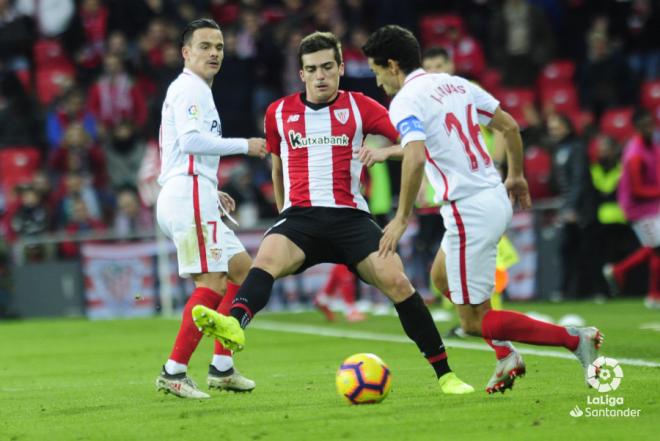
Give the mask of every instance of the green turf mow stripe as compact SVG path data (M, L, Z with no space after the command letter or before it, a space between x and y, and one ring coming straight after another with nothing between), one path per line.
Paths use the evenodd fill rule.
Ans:
M268 321L266 320L257 320L251 323L250 328L280 332L284 332L342 338L381 341L397 343L413 343L405 336L379 333L333 329L325 327ZM523 354L565 359L575 360L575 358L571 353L547 350L523 348L518 351ZM493 351L490 347L484 344L444 339L445 345L449 347L472 350L489 351ZM656 362L640 359L620 358L616 357L620 364L633 366L654 367L660 367L660 362Z

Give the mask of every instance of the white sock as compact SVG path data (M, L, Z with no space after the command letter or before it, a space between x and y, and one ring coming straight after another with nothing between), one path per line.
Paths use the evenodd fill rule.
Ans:
M168 374L173 375L174 375L187 372L187 365L179 363L169 358L165 364L165 370Z
M213 358L211 364L218 370L222 372L229 370L233 367L233 360L232 356L222 355L213 355Z

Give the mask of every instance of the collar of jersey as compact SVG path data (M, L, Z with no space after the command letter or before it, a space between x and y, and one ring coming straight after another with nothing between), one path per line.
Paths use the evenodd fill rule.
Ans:
M332 101L324 103L312 103L306 100L306 92L301 92L299 96L304 105L316 111L330 106L336 102L343 93L343 91L339 90L337 96Z
M183 73L191 76L195 78L205 85L205 86L210 88L208 84L199 76L189 69L188 68L184 68L183 71Z
M418 68L407 75L404 81L404 85L416 78L423 75L427 74L428 73L421 68Z

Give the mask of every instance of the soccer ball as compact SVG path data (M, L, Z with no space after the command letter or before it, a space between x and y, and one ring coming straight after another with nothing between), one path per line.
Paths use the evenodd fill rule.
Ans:
M363 404L378 403L385 399L389 393L391 386L391 374L387 365L377 355L366 353L358 353L349 357L342 363L337 372L336 377L336 384L339 395L343 396L351 404Z

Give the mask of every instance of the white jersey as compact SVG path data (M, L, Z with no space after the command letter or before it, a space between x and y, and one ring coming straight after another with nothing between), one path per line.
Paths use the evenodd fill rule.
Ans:
M214 136L221 137L222 133L220 119L215 106L211 90L208 84L198 76L185 67L183 71L170 85L163 104L159 140L161 152L161 171L158 181L162 187L169 178L182 175L201 176L209 180L217 188L217 178L220 156L187 154L182 151L180 137L189 132L209 133Z
M479 124L488 124L499 104L494 97L482 89L463 78L446 74L430 74L421 69L417 69L408 75L403 86L393 99L389 107L390 119L400 134L402 147L413 141L425 141L427 159L425 167L426 176L436 192L437 201L452 201L464 198L486 189L495 187L501 183L501 179L486 148L480 129Z

